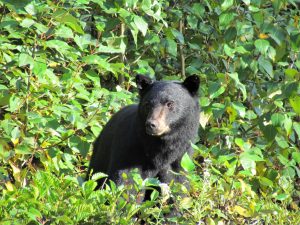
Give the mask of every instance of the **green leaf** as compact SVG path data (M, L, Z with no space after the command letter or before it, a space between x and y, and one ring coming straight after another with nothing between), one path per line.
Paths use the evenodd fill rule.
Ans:
M21 145L23 144L19 145L15 148L15 153L18 154L23 155L27 155L32 154L32 149L27 145Z
M70 145L73 151L77 152L81 152L79 153L85 158L88 152L90 147L90 143L89 143L85 141L81 138L77 136L73 136L69 139L70 141Z
M279 113L275 113L273 114L272 114L271 118L272 124L276 127L280 127L283 123L285 118L284 115L283 115Z
M100 79L98 74L93 70L89 70L85 73L87 77L87 78L91 80L91 82L92 80L94 84L97 88L100 84Z
M289 160L285 157L283 155L279 154L277 157L282 164L284 165L288 165L289 164Z
M296 174L295 169L291 167L288 167L284 169L282 173L282 175L289 178L290 179L294 179L294 178Z
M86 56L82 58L82 61L86 63L92 65L90 64L95 64L100 66L102 68L107 71L109 71L113 73L115 73L115 72L111 67L110 63L109 63L100 57L101 56L95 55L88 55L90 56Z
M241 154L240 159L241 164L245 170L251 170L251 173L254 169L255 170L256 165L255 161L250 158L248 154Z
M20 23L20 27L21 26L25 28L28 28L32 26L34 23L35 25L35 21L31 19L27 18L26 18Z
M192 7L192 10L193 14L199 18L202 18L200 17L204 16L205 12L205 6L204 8L203 4L199 3L194 3Z
M278 26L273 24L268 24L268 26L266 28L265 32L269 32L269 34L274 41L279 45L281 45L286 39L286 35L284 30Z
M227 161L233 161L231 160L236 158L236 154L232 153L231 154L225 155L221 155L218 157L218 161L219 163L223 163Z
M261 10L259 8L251 5L250 4L249 9L251 12L258 12Z
M193 198L190 197L186 197L184 198L180 201L180 205L183 209L187 210L193 207Z
M238 113L240 117L244 118L246 113L246 109L244 105L242 103L238 102L233 102L232 105L235 110L237 110Z
M226 111L229 115L229 119L230 123L232 123L236 121L237 115L238 115L237 110L230 106L229 105L226 109Z
M74 35L72 29L69 28L69 27L62 25L61 26L60 25L56 31L55 29L55 35L58 37L65 38L69 38L73 39L74 37Z
M296 74L297 76L298 72L298 71L294 69L290 68L289 68L284 71L285 73L285 74L289 80L293 80Z
M75 42L81 50L83 50L87 48L91 43L91 36L90 34L86 34L84 35L79 35L81 36L75 35L74 42L75 40Z
M258 60L258 63L261 71L266 72L268 74L272 77L273 77L273 66L270 61L266 60L263 56L260 56Z
M188 25L189 25L191 29L197 29L198 24L198 20L196 16L190 15L188 15L187 18Z
M14 94L10 97L9 104L9 111L11 112L15 112L18 108L19 110L21 106L22 108L22 100Z
M226 44L224 46L224 50L225 54L232 58L234 57L235 50L231 48Z
M32 57L29 55L25 53L21 53L19 56L19 66L21 67L27 65L33 65L34 61Z
M260 157L262 156L257 155L256 152L255 152L251 149L252 150L248 150L240 154L240 157L244 159L251 160L256 162L257 161L266 161L262 158Z
M91 65L92 64L99 64L99 61L106 61L99 56L97 55L89 55L84 57L82 59L83 63L84 62Z
M186 171L189 172L193 171L195 169L195 165L193 161L191 159L187 153L185 153L182 158L181 163L182 168Z
M155 201L159 196L159 192L157 190L153 190L150 196L150 200L153 201Z
M292 131L293 122L291 118L288 116L286 114L283 122L284 126L287 136L291 136L290 135Z
M247 209L242 207L238 205L235 205L232 209L232 211L236 214L238 214L242 216L248 218L246 217L251 217L252 215L252 213L250 209Z
M118 53L125 53L126 47L127 46L123 43L123 44L118 45L120 46L105 46L101 44L100 45L98 49L99 52L104 53L109 53L113 54Z
M237 46L235 49L235 51L241 54L243 54L250 53L242 46Z
M40 35L47 32L49 29L48 27L43 24L39 23L35 23L34 25L37 29L37 33Z
M40 63L42 62L35 61L33 67L33 73L38 76L41 76L45 74L43 73L45 73L47 69L47 65L44 63Z
M20 132L19 127L15 127L11 132L11 138L14 140L18 139L20 136Z
M40 218L42 218L42 214L41 213L38 209L31 207L30 207L27 212L28 217L35 221L37 217Z
M177 55L177 43L173 40L169 38L167 38L165 44L167 52L172 56L176 57Z
M229 75L228 73L229 77L233 79L235 83L235 86L240 90L241 90L243 97L243 101L245 101L247 97L247 94L245 85L240 82L239 78L238 73L229 73Z
M134 16L134 22L138 29L139 30L140 30L144 37L146 35L148 28L148 23L146 22L145 21L142 17L138 16Z
M290 96L289 101L294 111L298 114L300 114L300 96L296 95L291 97Z
M221 95L223 92L224 94L225 88L225 87L218 83L211 83L213 84L209 85L208 89L209 97L210 98L212 99L217 97Z
M297 163L300 165L300 152L293 152L292 155L292 157L295 161Z
M224 0L222 4L221 5L222 10L224 11L231 7L233 5L234 1L232 0Z
M137 28L132 28L134 29L130 29L132 35L134 40L135 45L137 46L137 42L138 30Z
M96 172L98 173L94 173L91 178L91 180L97 181L98 180L102 178L108 177L109 176L101 172Z
M184 42L184 35L183 37L182 33L175 29L171 29L171 31L175 38L182 44L184 44L185 40Z
M276 196L275 199L281 201L285 200L290 197L289 196L288 194L287 194L280 194Z
M236 15L236 14L231 12L229 13L222 13L219 18L219 22L220 26L227 26L235 19Z
M254 44L255 44L255 47L261 52L259 53L266 54L270 46L269 42L267 40L259 39L257 40L256 40Z
M235 39L237 35L237 29L234 27L230 27L230 28L226 30L224 34L224 39L227 41L225 42L229 42Z
M282 147L280 148L285 149L289 147L289 146L288 142L283 138L285 137L280 136L276 136L275 139L279 147Z
M143 182L143 186L149 187L153 186L151 187L155 186L158 187L160 185L160 181L156 178L146 178Z
M65 53L71 48L66 42L58 40L51 40L46 42L46 46L49 48L53 48L57 50L59 52L63 54Z
M136 7L138 0L127 0L126 3L127 3L129 8L136 8Z
M54 15L52 15L55 20L60 23L63 23L68 26L75 31L81 34L84 34L84 32L80 24L77 19L66 11L64 10L57 10L57 11L52 14Z
M209 98L205 97L200 97L200 106L204 107L209 105L210 103L210 102Z
M276 128L272 125L263 125L261 128L263 133L265 137L268 141L273 141L277 133L277 132Z
M265 177L259 177L259 181L261 185L268 187L273 187L273 182L267 178Z
M298 138L300 138L300 123L296 122L293 122L293 127L295 131L297 134Z
M245 143L243 139L241 138L235 138L234 140L235 144L239 146L240 148L244 148L243 147Z
M33 15L35 15L37 12L35 4L31 3L27 5L24 7L24 8L28 14Z
M88 196L92 194L93 190L95 190L95 189L97 186L97 182L96 182L93 180L89 180L85 182L84 181L82 188L82 189L84 196L88 197Z

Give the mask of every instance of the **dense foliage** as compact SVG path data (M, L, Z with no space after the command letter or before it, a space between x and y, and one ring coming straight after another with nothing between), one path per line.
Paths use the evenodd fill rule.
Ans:
M0 0L0 211L1 224L134 224L143 219L151 223L169 223L174 220L181 224L299 224L300 176L300 28L299 2L291 0L230 0L182 1L148 0L113 1L107 0ZM191 189L187 190L182 184L170 184L171 194L176 201L170 205L154 191L151 201L141 203L128 189L133 188L140 192L150 184L155 185L158 181L154 179L142 180L136 173L132 174L135 181L134 187L109 185L102 190L94 191L96 176L84 183L85 172L89 161L91 145L111 115L123 106L138 101L132 77L138 73L161 79L180 79L194 73L201 77L200 104L202 108L198 142L194 145L195 155L193 161L185 156L182 161L184 173L190 181ZM181 214L166 217L163 213L168 212L170 207L176 208Z

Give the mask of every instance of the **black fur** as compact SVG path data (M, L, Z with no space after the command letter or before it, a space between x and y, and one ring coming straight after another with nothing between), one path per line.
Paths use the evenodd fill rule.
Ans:
M136 80L140 95L140 103L137 105L131 105L124 108L115 114L104 128L94 144L94 148L88 173L93 169L93 173L100 172L108 174L109 178L118 184L122 183L122 172L128 173L131 169L135 168L139 169L143 178L150 177L158 177L160 181L168 183L172 179L181 179L174 177L170 170L178 172L180 169L180 162L182 157L185 152L192 153L190 143L195 137L197 133L199 121L199 109L197 93L199 86L199 78L195 76L188 77L183 83L171 81L153 81L145 76L137 75ZM146 131L146 122L153 111L157 107L167 107L166 104L171 101L172 105L165 109L167 113L166 118L166 124L170 127L169 131L159 136L149 135ZM101 180L98 185L103 185Z

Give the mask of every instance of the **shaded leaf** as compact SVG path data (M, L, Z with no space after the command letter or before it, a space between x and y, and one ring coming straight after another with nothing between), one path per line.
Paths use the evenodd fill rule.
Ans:
M290 96L289 101L294 111L298 114L300 114L300 96L296 95L291 97Z
M239 78L238 73L229 73L229 75L228 73L229 77L233 79L237 88L240 90L241 90L241 91L243 95L243 101L245 101L247 97L247 94L245 85L240 82Z

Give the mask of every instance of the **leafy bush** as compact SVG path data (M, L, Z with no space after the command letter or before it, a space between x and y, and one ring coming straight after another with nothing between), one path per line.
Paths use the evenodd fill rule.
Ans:
M254 223L277 224L297 224L299 220L300 142L300 36L299 3L293 0L275 1L258 0L190 1L160 1L58 0L41 1L27 0L0 0L0 156L1 161L0 172L1 180L0 217L4 224L130 224L139 223L142 218L150 223L155 223L150 217L156 218L156 223L168 223L174 220L181 224ZM134 186L108 187L94 192L95 180L84 182L92 143L112 114L123 106L137 101L132 76L138 73L161 79L180 79L193 73L201 77L200 104L202 108L200 123L199 139L195 146L195 160L183 159L183 166L190 181L191 191L181 184L171 184L171 194L176 201L171 205L154 192L152 201L139 203L129 190L134 189L140 193L148 185L136 177ZM165 217L171 207L176 208L180 215Z

